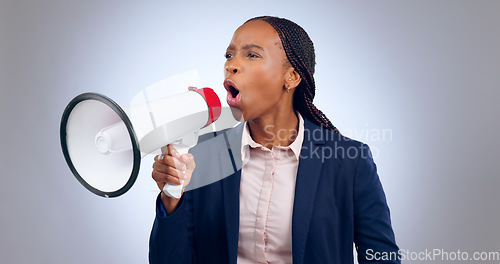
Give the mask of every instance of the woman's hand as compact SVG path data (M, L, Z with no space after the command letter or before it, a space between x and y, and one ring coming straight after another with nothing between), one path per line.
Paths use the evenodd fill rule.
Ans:
M184 192L184 187L188 185L195 167L194 157L191 153L180 155L178 152L173 146L169 145L167 147L168 151L168 155L159 155L154 158L152 177L156 182L158 187L161 191L161 199L168 215L174 212L181 198L175 198L167 196L162 190L167 182L174 185L180 185L182 180L184 181L182 193Z

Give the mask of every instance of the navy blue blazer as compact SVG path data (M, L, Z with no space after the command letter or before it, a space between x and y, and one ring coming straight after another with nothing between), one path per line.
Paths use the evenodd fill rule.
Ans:
M304 118L304 141L300 156L296 182L292 221L292 251L294 264L311 263L353 263L353 242L357 248L359 263L401 263L397 258L398 250L391 225L389 208L368 146L319 127L308 120ZM151 263L227 263L236 264L239 232L239 198L241 167L240 158L242 125L219 133L211 140L215 144L226 144L225 153L209 153L207 144L200 144L191 151L195 156L198 171L208 175L212 170L198 167L198 160L213 160L212 164L220 163L221 155L230 156L234 171L230 176L199 188L185 192L176 210L167 217L162 208L161 199L157 198L157 212L150 238L149 259ZM391 260L380 260L384 256L390 256Z

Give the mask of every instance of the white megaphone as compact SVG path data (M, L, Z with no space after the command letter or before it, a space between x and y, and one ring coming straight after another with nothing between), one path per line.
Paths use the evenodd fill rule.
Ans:
M187 92L140 104L126 108L122 108L108 97L94 93L84 93L74 98L67 106L62 117L60 129L60 137L63 153L67 163L75 177L89 190L96 194L107 198L120 196L131 188L135 181L139 172L141 158L161 148L163 154L167 154L165 146L172 143L180 153L184 154L197 143L199 131L219 118L221 111L221 103L215 92L209 88L198 89L194 87L189 87ZM166 184L163 190L169 196L179 198L184 185L176 185Z

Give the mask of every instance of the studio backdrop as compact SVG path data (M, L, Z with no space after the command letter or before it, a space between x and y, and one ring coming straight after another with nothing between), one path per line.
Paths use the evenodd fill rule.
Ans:
M386 193L397 243L406 255L413 258L420 252L440 250L435 259L417 259L413 262L451 263L442 257L464 251L472 258L475 252L483 253L500 252L500 179L497 159L500 155L499 129L500 69L500 1L434 1L260 1L241 2L221 1L123 1L0 0L0 169L0 263L147 263L149 235L154 217L155 199L159 191L151 176L152 155L143 157L134 185L120 197L105 198L88 191L75 177L66 162L60 143L61 118L68 103L79 94L90 92L106 95L121 106L130 106L134 96L153 83L184 73L196 72L198 79L193 87L211 87L220 98L226 98L223 83L224 53L235 29L251 17L266 15L286 17L298 23L308 32L316 47L316 104L344 135L367 143L372 149L380 178ZM499 263L491 256L477 263ZM173 87L162 91L166 94L179 92ZM469 258L465 263L476 263Z

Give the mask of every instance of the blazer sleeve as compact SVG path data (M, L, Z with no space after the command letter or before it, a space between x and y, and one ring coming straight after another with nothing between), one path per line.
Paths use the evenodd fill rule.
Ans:
M358 256L358 263L400 263L399 249L396 244L394 235L391 224L390 213L385 196L370 149L366 144L362 144L357 163L354 181L354 240Z
M186 193L184 193L177 208L172 214L168 215L164 211L161 199L159 194L156 203L156 215L150 237L149 250L149 261L151 264L170 263L195 263L195 255L192 243L192 226L190 221L189 204L190 199Z

